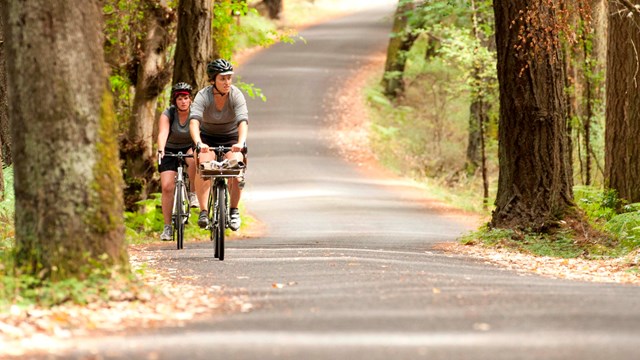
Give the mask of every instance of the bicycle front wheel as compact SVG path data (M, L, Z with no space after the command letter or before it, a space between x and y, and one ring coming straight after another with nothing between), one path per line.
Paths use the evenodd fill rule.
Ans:
M186 215L184 208L184 184L180 183L177 183L175 188L176 196L175 210L174 223L174 228L176 232L177 248L178 250L183 249L184 231L184 225L185 227L184 219Z
M226 185L223 180L217 184L216 189L216 203L217 207L216 216L216 240L215 244L216 248L217 256L220 261L224 260L224 242L227 216L226 191Z

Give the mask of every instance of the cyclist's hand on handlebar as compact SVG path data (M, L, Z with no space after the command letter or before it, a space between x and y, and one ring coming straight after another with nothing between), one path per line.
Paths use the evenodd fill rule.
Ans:
M232 144L231 151L234 152L241 152L243 150L244 146L244 144L242 143L238 143L233 145Z
M164 155L164 150L159 149L158 152L158 165L162 164L161 163L161 161Z
M197 150L200 152L208 153L210 148L207 144L200 142L199 142L197 146Z

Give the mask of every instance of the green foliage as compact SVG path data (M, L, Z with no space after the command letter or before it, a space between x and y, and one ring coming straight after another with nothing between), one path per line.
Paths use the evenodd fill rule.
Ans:
M247 2L243 0L228 0L214 2L214 15L212 27L217 50L221 58L231 59L234 53L247 48L258 46L263 47L267 47L279 42L292 43L297 32L290 30L278 30L275 24L267 19L259 15L255 9L250 9Z
M588 224L584 224L577 226L563 226L548 233L543 234L505 229L492 229L486 226L461 238L462 244L473 244L478 242L490 247L503 247L540 256L571 258L579 257L588 258L618 257L633 253L640 249L640 203L632 204L623 206L615 191L593 187L581 186L574 187L575 201L579 208L586 215L587 219L596 230L583 234Z
M139 285L139 280L132 274L125 275L116 269L104 265L108 263L105 255L99 260L91 260L89 254L85 255L89 258L81 272L86 275L83 279L75 278L69 278L58 281L47 280L35 275L19 273L13 262L14 256L12 249L2 248L0 252L0 311L4 311L8 307L12 305L27 306L34 304L47 307L63 304L68 302L78 304L87 304L91 302L108 300L110 291L114 289L126 289Z
M240 77L237 78L239 79L235 81L235 85L246 93L249 97L254 98L260 98L265 103L267 99L260 88L256 87L255 84L242 82Z
M4 185L4 199L0 203L0 223L4 224L6 223L13 222L13 218L15 205L15 196L13 184L13 166L1 169L3 171ZM0 230L0 236L2 233Z
M575 186L573 190L576 203L594 223L603 223L612 219L617 213L616 209L617 209L621 206L621 202L618 198L615 190L604 190L600 188L587 186Z
M139 0L106 0L103 5L105 44L105 54L108 61L112 66L128 63L133 55L131 51L135 43L143 39L145 35L143 22L145 14L145 3Z
M125 212L126 237L129 243L138 243L148 241L152 232L157 233L161 232L163 228L164 222L161 210L161 193L153 193L150 198L137 202L138 209L134 212Z
M468 234L461 238L462 244L472 244L479 242L489 247L508 248L521 252L528 253L539 256L545 256L565 258L575 258L585 253L585 249L575 242L572 231L568 229L563 229L552 234L542 234L521 232L509 229L493 229L486 226L476 231Z
M298 36L296 31L287 29L283 30L278 29L274 23L268 19L259 15L255 9L249 9L240 21L233 23L231 29L231 38L230 45L232 54L243 50L257 46L266 48L276 43L282 42L287 43L292 43L297 39L304 41L304 39Z
M605 224L604 228L609 232L615 234L619 241L618 250L621 254L627 254L635 250L640 249L640 210L638 210L639 204L634 205L635 210L630 212L620 214L613 217Z

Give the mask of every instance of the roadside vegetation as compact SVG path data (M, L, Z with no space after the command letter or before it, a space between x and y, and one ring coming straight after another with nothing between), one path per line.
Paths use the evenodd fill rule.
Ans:
M630 271L638 271L640 240L640 204L621 199L615 190L604 188L605 119L603 93L587 92L594 84L603 84L603 68L595 48L598 40L593 29L585 29L584 24L571 24L573 31L593 31L583 37L578 45L583 46L586 53L576 53L576 48L567 45L564 53L571 61L572 76L570 80L573 85L565 90L571 102L569 131L572 146L571 165L573 169L573 199L575 206L564 220L539 229L525 228L508 229L489 226L495 207L499 170L498 141L499 99L497 91L496 53L490 45L493 34L493 12L488 1L471 2L472 6L453 10L444 2L437 1L421 5L401 0L397 14L395 26L397 31L390 41L386 70L382 77L378 72L366 87L365 96L370 121L369 144L380 163L402 176L411 178L425 185L430 196L483 218L487 225L461 239L463 244L505 249L537 256L591 259L626 259ZM590 58L590 62L579 63L585 56Z

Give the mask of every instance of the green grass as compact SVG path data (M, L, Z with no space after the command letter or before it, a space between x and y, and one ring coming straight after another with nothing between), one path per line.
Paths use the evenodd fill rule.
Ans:
M125 212L126 238L129 244L143 244L159 242L159 237L164 225L164 220L162 215L161 206L160 193L155 193L149 199L138 202L140 208L135 212ZM199 209L191 209L191 215L188 223L185 228L185 243L192 241L201 241L210 239L210 232L199 228L197 224ZM240 210L242 222L241 229L245 229L253 225L256 220L250 217L247 213L243 203L241 201L240 206ZM230 236L233 232L227 228L226 234Z
M508 229L491 229L486 226L478 230L470 233L461 238L461 243L466 244L474 244L479 242L489 247L500 248L507 248L521 252L533 254L539 256L544 256L566 258L575 258L585 253L585 248L574 241L571 231L567 230L562 230L553 234L541 234L525 233Z
M561 227L547 234L542 234L504 229L492 229L486 226L461 238L462 244L469 244L480 243L488 247L501 248L507 248L521 252L542 256L565 258L601 259L606 258L623 258L637 253L640 249L640 204L623 205L614 192L593 187L575 186L574 191L575 201L579 210L585 215L584 222L579 228L589 228L589 232L576 231L575 227L567 226Z

